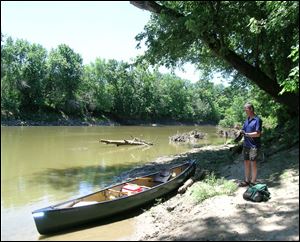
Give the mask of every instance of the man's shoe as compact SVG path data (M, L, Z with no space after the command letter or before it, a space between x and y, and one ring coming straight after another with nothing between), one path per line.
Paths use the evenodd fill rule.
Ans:
M244 181L241 182L237 185L240 187L245 187L250 185L250 183L249 182L244 180Z

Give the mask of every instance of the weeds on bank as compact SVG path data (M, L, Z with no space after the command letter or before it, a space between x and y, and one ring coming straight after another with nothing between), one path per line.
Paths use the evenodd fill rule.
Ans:
M199 203L203 201L208 198L218 195L224 195L222 194L230 195L235 191L237 190L237 184L232 181L225 180L224 178L217 178L214 173L212 173L206 177L203 181L197 183L193 186L190 189L190 193L192 198L195 202Z
M163 203L163 198L156 198L155 201L154 206L156 206L162 203Z

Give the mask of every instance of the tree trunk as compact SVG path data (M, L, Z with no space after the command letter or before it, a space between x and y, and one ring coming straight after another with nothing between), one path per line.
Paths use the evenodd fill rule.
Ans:
M297 113L299 112L299 98L298 94L292 93L284 93L281 95L279 95L281 88L277 81L268 77L267 75L258 68L254 67L248 63L231 50L229 53L224 55L224 59L237 70L253 82L261 89L270 95L278 102L287 106L292 112Z
M248 78L248 79L256 84L259 88L263 90L274 98L278 102L285 105L293 114L299 114L299 94L293 93L284 93L280 95L281 88L276 79L272 79L262 71L258 68L253 66L247 62L233 51L225 47L222 48L222 52L221 54L220 41L216 36L213 40L205 37L209 35L204 34L198 38L205 42L208 47L214 54L223 59L238 71ZM177 18L183 17L185 16L173 10L160 5L153 1L130 1L131 4L141 9L149 11L156 14L159 14L163 11L170 16Z

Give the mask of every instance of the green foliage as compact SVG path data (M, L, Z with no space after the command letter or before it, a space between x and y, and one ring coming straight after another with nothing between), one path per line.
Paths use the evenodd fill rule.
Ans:
M193 118L202 122L209 120L218 123L220 114L217 110L217 106L215 101L216 97L220 96L220 94L216 88L215 90L214 84L206 80L201 80L196 83L195 83L190 99L191 99L192 107L194 111L193 116Z
M75 95L82 80L83 67L82 63L82 59L80 55L75 53L71 48L64 44L60 44L57 48L52 50L49 54L47 65L48 69L48 76L46 85L45 90L45 95L48 105L53 107L59 110L64 110L69 113L79 111L78 105L76 102L76 97Z
M279 123L275 128L265 128L262 137L262 143L263 147L266 147L266 151L269 151L270 154L277 151L287 149L299 143L299 117L293 117L295 118L290 118L284 122Z
M156 198L154 203L154 207L155 206L162 204L164 201L163 200L165 199L161 198Z
M262 19L260 20L256 20L256 19L252 17L252 19L251 17L249 23L250 24L246 25L250 27L250 32L257 34L260 34L265 26L266 21Z
M162 95L160 99L160 105L163 113L161 114L165 117L169 117L175 120L181 120L185 118L187 118L185 114L186 107L187 103L187 88L185 85L184 81L179 78L175 76L169 75L163 75L162 78L161 82L162 88L161 93Z
M85 66L84 70L83 79L79 87L78 94L81 102L85 108L86 112L94 112L98 113L105 112L109 112L113 104L113 100L112 96L109 92L107 82L104 76L106 69L106 64L104 60L98 58L95 62Z
M31 111L52 112L77 115L77 116L110 114L123 120L127 119L150 120L171 120L205 122L219 122L219 113L213 97L219 96L219 91L215 89L212 83L205 81L193 84L174 75L159 73L156 69L150 71L147 64L139 64L131 65L125 62L119 62L115 60L106 60L98 59L83 68L81 57L66 45L60 45L51 51L48 56L46 52L41 46L21 40L14 41L9 37L6 42L2 42L1 83L1 107L3 116L17 117L19 113L25 118L26 110ZM42 114L38 117L47 117Z
M22 109L26 110L31 109L35 110L40 108L43 104L43 99L41 95L41 91L43 87L43 83L46 73L46 51L42 46L35 44L31 44L24 40L17 40L14 42L11 38L7 38L3 46L2 44L1 47L1 108L10 112L17 113Z
M226 194L227 195L233 194L237 189L237 184L232 181L225 180L224 178L217 178L214 173L211 173L211 174L207 176L204 180L205 181L198 182L191 187L190 192L192 197L195 202L199 203L209 198L214 196Z
M119 62L115 60L105 60L98 58L95 62L83 67L80 55L75 53L71 48L65 45L60 45L47 56L46 50L39 45L20 40L14 41L10 38L1 41L1 111L2 117L16 118L20 116L26 117L26 110L41 112L38 117L47 117L42 112L56 112L58 116L72 113L82 117L86 115L93 116L111 115L122 120L135 120L159 121L166 120L218 123L222 126L231 127L237 124L241 125L245 118L243 107L245 102L249 101L254 104L256 113L263 119L263 128L273 128L289 119L289 115L285 109L257 87L248 84L242 76L236 75L230 86L214 85L206 77L195 83L180 78L172 74L161 74L155 69L151 71L149 67L149 62L138 62L134 65L124 62ZM294 48L291 57L298 61L295 56L297 52Z
M288 76L281 84L281 85L283 88L280 93L281 94L283 94L285 92L290 92L299 93L299 44L297 47L293 46L292 49L291 53L288 57L292 59L292 61L297 65L293 68L292 68Z
M233 127L236 125L234 124L239 124L243 123L246 118L244 111L244 105L247 101L247 97L239 96L235 96L232 101L232 103L230 107L225 111L225 117L218 124L224 127Z
M145 42L147 49L144 56L140 58L148 61L154 65L163 65L175 67L187 62L194 63L206 75L220 70L233 76L242 75L248 84L252 86L251 80L258 85L278 101L284 103L290 108L297 112L295 106L288 103L297 101L299 72L298 59L294 63L290 57L298 58L298 53L299 33L299 1L293 1L215 1L204 1L200 3L196 1L161 1L157 2L163 10L161 14L153 14L150 21L145 27L143 32L137 35L136 39L140 42ZM258 80L257 75L269 77L269 89L265 80ZM283 89L281 98L277 89L280 84ZM287 93L295 93L289 102ZM232 60L233 53L239 57ZM261 73L256 75L256 70ZM240 75L237 70L241 71ZM246 71L250 69L254 71Z

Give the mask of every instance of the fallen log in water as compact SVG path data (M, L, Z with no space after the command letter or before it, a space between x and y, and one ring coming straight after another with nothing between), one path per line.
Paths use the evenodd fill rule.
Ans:
M108 140L102 139L99 141L107 144L114 144L118 146L123 145L153 145L153 144L136 138L135 138L131 140L125 140L127 139L121 140Z

